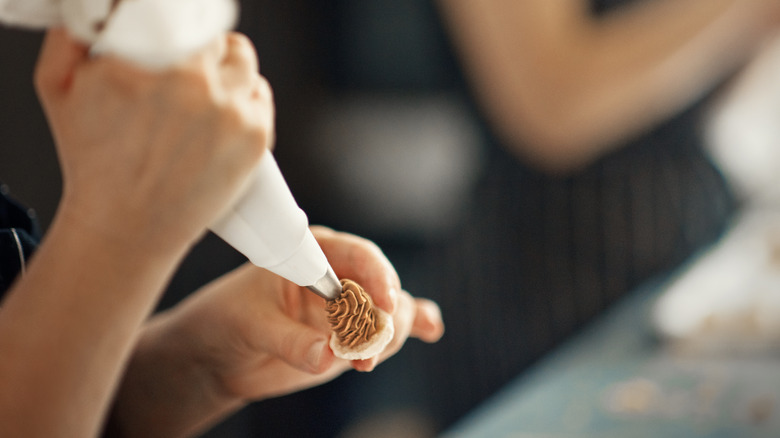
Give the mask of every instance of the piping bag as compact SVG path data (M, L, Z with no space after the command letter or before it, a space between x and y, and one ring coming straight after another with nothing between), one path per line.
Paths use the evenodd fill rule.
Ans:
M59 26L65 26L73 36L90 45L92 55L111 54L148 69L159 70L186 58L234 27L238 16L238 6L234 0L0 0L0 21L8 25L37 29ZM327 299L335 299L342 290L339 280L309 229L307 216L297 205L270 151L266 150L245 191L223 216L210 227L213 232L248 258L253 264L271 271Z

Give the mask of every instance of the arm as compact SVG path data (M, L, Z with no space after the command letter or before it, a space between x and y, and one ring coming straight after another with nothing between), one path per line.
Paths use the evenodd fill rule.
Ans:
M480 2L465 0L441 0L439 5L450 25L452 34L476 90L497 131L515 152L545 168L562 171L584 165L616 146L618 142L666 118L712 87L747 60L775 24L779 7L773 0L662 0L637 2L600 19L591 15L584 0L491 0Z
M13 288L0 313L0 387L0 436L94 436L105 412L123 364L126 360L138 326L151 307L179 258L176 250L163 252L149 251L141 245L132 248L103 239L87 227L60 214L32 262L26 276Z
M395 338L379 358L349 363L334 357L326 342L331 333L326 320L325 301L310 292L264 270L247 264L208 285L172 310L155 317L145 328L121 386L107 435L123 437L176 437L193 435L252 401L288 393L329 381L350 368L367 371L397 351L410 335L428 342L436 341L442 334L443 326L437 305L429 301L413 298L401 289L397 274L378 248L366 240L320 227L314 227L313 231L337 273L342 277L354 279L366 287L377 305L394 315Z
M0 436L97 436L142 322L146 319L180 260L235 194L272 138L272 105L269 92L250 93L257 72L250 45L235 35L219 41L189 61L165 73L145 72L111 58L89 59L86 48L76 43L62 30L48 33L36 72L36 84L55 138L63 174L63 195L55 220L24 277L13 286L0 311Z

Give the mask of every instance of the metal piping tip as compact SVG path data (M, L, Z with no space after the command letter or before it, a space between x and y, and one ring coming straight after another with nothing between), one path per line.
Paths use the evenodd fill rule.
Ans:
M332 300L338 297L342 291L342 287L338 278L329 265L328 268L324 276L312 285L307 286L308 289L327 300Z

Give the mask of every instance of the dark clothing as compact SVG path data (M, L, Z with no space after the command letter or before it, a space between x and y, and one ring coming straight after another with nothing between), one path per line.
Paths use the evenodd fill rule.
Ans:
M5 293L19 273L25 270L26 264L39 242L40 238L40 231L33 211L24 207L8 196L8 189L0 183L0 299Z
M425 351L441 363L431 367L437 401L434 405L445 424L455 419L532 364L621 297L654 276L673 270L698 250L718 239L736 205L721 175L702 152L696 130L696 111L686 114L640 138L573 177L555 178L529 170L499 148L495 148L469 217L457 235L431 260L430 269L439 272L429 289L440 304L448 327L445 339Z
M652 277L673 270L700 249L714 242L720 236L737 205L728 185L702 149L701 118L706 99L690 106L687 110L635 138L574 176L560 177L539 173L513 157L495 138L485 122L485 137L490 147L488 163L472 202L470 213L459 233L432 257L429 267L435 275L429 289L441 306L448 332L441 342L424 350L432 383L431 407L441 425L448 425L519 374L616 301ZM605 13L620 1L595 1L594 12Z

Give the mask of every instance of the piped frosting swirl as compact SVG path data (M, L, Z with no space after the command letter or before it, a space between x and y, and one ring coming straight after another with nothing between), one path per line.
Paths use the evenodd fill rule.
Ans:
M342 291L339 297L328 302L326 308L330 325L340 344L346 347L353 348L370 341L378 331L376 311L370 297L361 286L352 280L341 279Z

